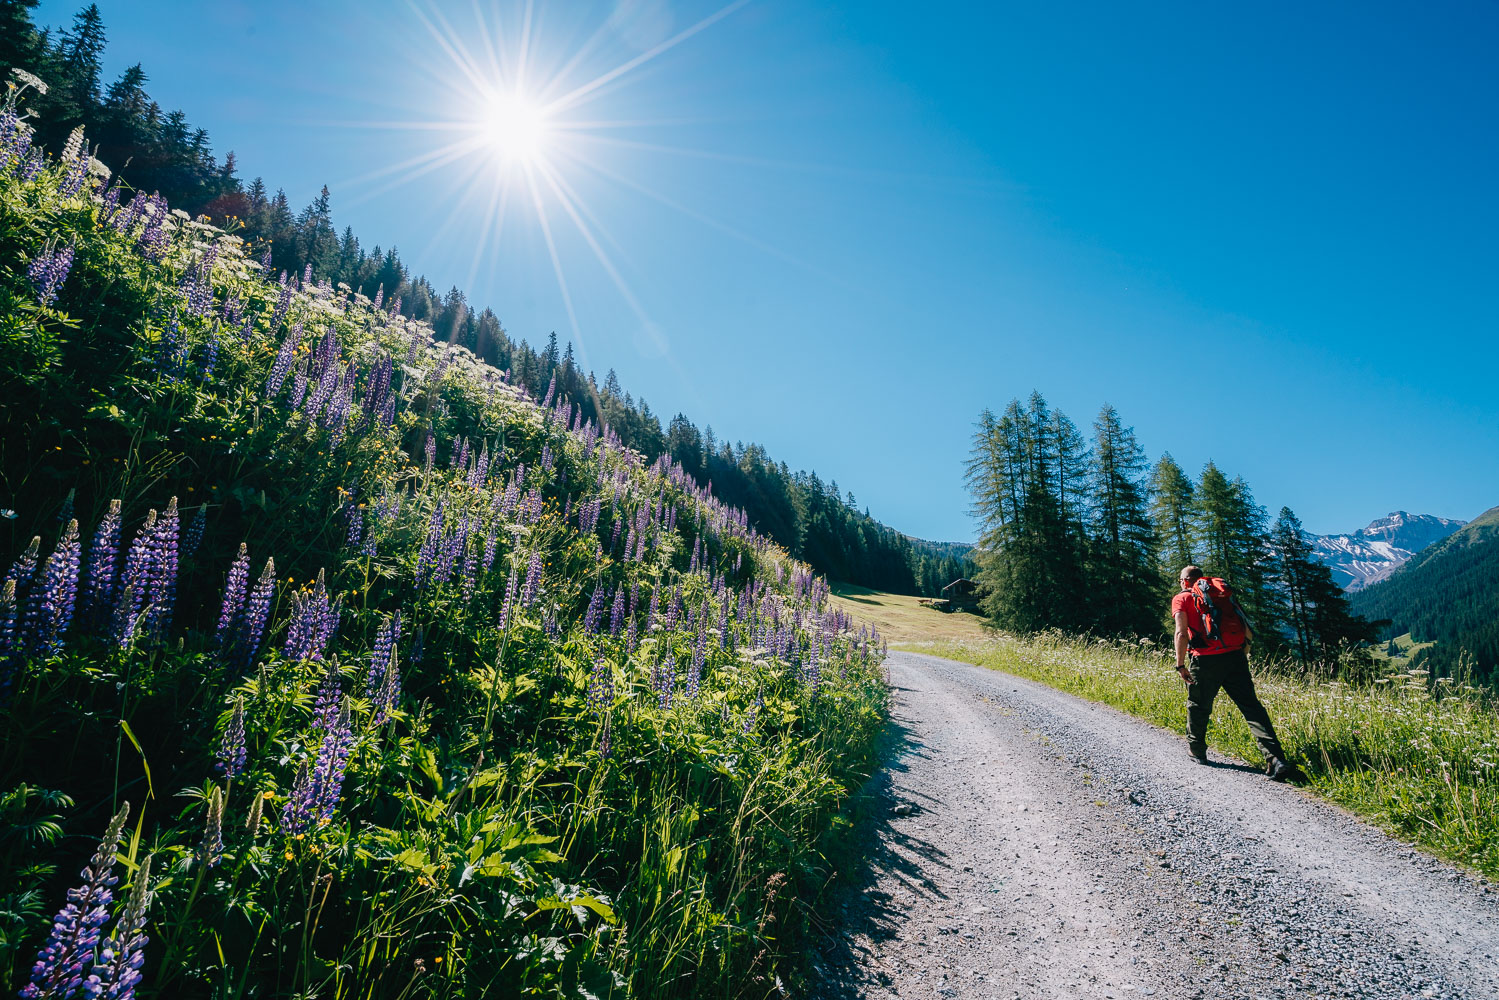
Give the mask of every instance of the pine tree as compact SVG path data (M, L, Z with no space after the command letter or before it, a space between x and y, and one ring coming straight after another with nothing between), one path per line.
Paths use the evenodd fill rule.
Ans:
M1210 575L1224 578L1235 589L1238 599L1262 641L1273 643L1278 635L1281 612L1278 597L1270 583L1274 573L1274 555L1267 542L1266 513L1255 501L1243 478L1228 479L1211 460L1205 467L1196 490L1200 535L1203 546L1203 568Z
M1146 464L1144 454L1131 429L1123 425L1116 410L1106 403L1095 422L1092 465L1089 588L1101 597L1094 610L1096 630L1111 634L1148 635L1159 631L1160 614L1155 532L1146 508L1144 481Z
M1270 544L1276 551L1279 582L1285 614L1285 624L1289 632L1295 655L1304 663L1310 663L1318 645L1313 630L1313 617L1315 610L1312 597L1314 568L1318 565L1313 556L1313 548L1295 514L1287 507L1283 507L1271 531Z
M1065 415L1054 414L1040 393L1033 393L1026 407L1013 400L998 420L983 416L975 434L969 464L969 483L980 520L979 579L987 591L984 608L999 626L1021 632L1034 632L1051 626L1079 632L1093 624L1086 579L1081 516L1087 470L1081 438Z
M1366 620L1352 613L1348 598L1332 578L1329 568L1315 557L1313 546L1296 515L1288 507L1283 507L1271 532L1270 543L1276 554L1276 576L1286 611L1285 622L1294 642L1294 650L1306 670L1317 664L1333 669L1350 654L1359 657L1357 647L1374 640L1374 629ZM1364 653L1353 663L1367 667L1368 655Z
M1160 541L1162 566L1169 587L1174 584L1181 569L1196 562L1195 533L1195 500L1193 483L1170 454L1166 452L1153 468L1150 482L1151 514L1156 533Z
M72 28L63 32L59 51L66 88L81 114L86 114L99 105L100 74L102 55L106 43L102 16L96 4L91 3L74 17Z

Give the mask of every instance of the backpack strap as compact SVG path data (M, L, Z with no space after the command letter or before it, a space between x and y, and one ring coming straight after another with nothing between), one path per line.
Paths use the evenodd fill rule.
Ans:
M1220 615L1217 607L1211 596L1209 584L1205 576L1198 580L1195 588L1200 594L1208 610L1209 629L1206 637L1208 641L1220 641Z

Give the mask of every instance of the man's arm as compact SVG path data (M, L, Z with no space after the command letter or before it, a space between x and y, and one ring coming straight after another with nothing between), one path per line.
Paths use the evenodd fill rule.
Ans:
M1175 628L1175 646L1176 668L1182 679L1189 684L1193 683L1193 678L1188 664L1189 646L1189 631L1185 612L1179 611L1174 614Z

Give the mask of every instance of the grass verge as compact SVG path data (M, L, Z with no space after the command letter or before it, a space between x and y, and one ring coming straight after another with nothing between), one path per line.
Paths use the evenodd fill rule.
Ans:
M1371 687L1354 687L1334 681L1305 680L1260 670L1256 684L1289 754L1305 768L1317 793L1365 817L1387 831L1444 858L1499 878L1499 712L1490 694L1472 687L1432 681L1419 670ZM1027 639L999 636L977 641L907 642L902 648L1005 671L1116 708L1157 725L1180 732L1185 728L1185 698L1182 686L1162 653L1127 643L1044 635ZM1261 758L1247 726L1227 698L1218 699L1208 738L1212 748L1253 761Z

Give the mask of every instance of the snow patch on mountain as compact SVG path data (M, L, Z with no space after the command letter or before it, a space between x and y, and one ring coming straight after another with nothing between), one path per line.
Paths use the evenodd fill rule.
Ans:
M1375 520L1363 529L1347 534L1313 536L1315 556L1331 569L1334 580L1350 592L1362 589L1387 577L1423 548L1446 537L1461 528L1467 522L1423 514L1413 515L1403 511L1397 511Z

